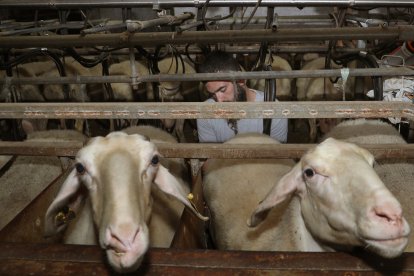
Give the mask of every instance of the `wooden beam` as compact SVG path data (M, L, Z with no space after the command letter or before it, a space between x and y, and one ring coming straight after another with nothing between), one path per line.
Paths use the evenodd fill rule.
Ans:
M384 259L365 253L350 254L337 252L272 252L201 250L165 249L153 249L149 250L140 268L135 274L140 275L227 275L231 274L258 275L270 274L275 275L377 275L412 275L414 271L414 253L405 253L397 259ZM52 244L36 244L0 243L0 275L109 275L114 274L106 263L104 252L97 246Z
M200 159L207 158L230 158L234 159L249 158L301 158L302 154L316 144L277 144L273 145L235 144L186 143L175 144L164 143L156 145L163 156L169 158L196 158ZM0 142L0 155L9 155L60 156L75 156L77 152L81 147L82 143L55 142L51 145L43 142ZM361 146L369 150L377 159L398 158L403 158L414 159L414 144L361 144Z

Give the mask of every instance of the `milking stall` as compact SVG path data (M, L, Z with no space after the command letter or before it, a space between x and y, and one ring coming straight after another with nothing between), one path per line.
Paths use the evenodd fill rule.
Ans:
M127 273L134 275L414 275L414 30L414 1L330 0L297 1L271 0L102 0L0 1L0 275L114 275ZM225 141L208 141L201 134L201 122L222 121L233 138ZM203 65L217 52L229 56L239 63L237 70L202 71ZM277 139L271 134L275 120L286 123L287 136ZM243 131L243 121L258 122L258 132ZM233 89L233 100L219 100L229 86ZM227 86L211 90L208 85L213 81ZM248 94L263 95L262 100L250 100Z

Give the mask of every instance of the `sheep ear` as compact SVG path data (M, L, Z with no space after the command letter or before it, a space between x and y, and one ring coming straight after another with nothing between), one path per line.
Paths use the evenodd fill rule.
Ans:
M46 213L45 218L45 223L44 236L47 237L57 234L65 229L69 221L74 218L84 198L84 194L82 191L79 179L77 175L76 169L73 169L62 185L57 195L49 207Z
M209 218L202 215L193 207L187 198L187 195L175 177L164 167L160 165L155 178L154 182L157 186L161 190L165 193L170 195L176 198L186 206L199 218L204 221L207 221Z
M248 227L254 227L261 223L267 216L270 210L278 204L282 202L288 198L296 192L301 181L301 176L302 174L301 165L299 161L286 175L283 176L267 195L259 204L256 208L247 222Z
M370 165L372 167L374 164L375 159L374 157L369 151L354 144L349 144L352 149L357 153L363 157Z

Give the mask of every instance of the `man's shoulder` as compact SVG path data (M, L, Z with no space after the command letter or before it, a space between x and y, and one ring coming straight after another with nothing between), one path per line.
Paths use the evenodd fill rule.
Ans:
M255 100L258 101L264 101L264 92L259 90L252 89L250 90L254 91L256 97Z

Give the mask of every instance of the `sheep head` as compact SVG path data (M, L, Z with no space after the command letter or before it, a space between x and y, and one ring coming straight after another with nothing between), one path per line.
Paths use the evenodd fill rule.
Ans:
M312 236L321 243L334 248L343 248L357 246L361 246L381 256L391 258L400 255L407 245L410 228L406 220L402 215L402 210L400 204L383 183L373 169L374 158L368 151L356 145L329 138L305 154L292 170L281 179L257 207L248 222L249 226L255 226L265 219L270 209L294 195L300 198L301 214L306 227Z
M90 198L94 223L98 233L99 244L105 251L110 264L117 272L129 272L138 268L149 245L148 222L151 214L152 206L151 190L153 186L179 200L189 208L202 219L205 219L191 205L176 178L164 167L160 163L160 156L155 145L142 135L134 134L129 135L123 132L114 132L104 137L95 137L83 148L77 154L75 166L46 213L46 235L54 234L64 229L67 225L56 220L56 215L64 206L73 205L72 209L76 210L76 202L82 200L81 191L86 189L86 195Z

